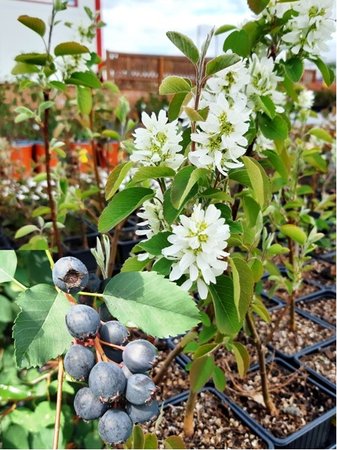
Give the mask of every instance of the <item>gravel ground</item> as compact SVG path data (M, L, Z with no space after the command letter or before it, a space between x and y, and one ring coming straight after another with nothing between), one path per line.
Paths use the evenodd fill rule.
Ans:
M299 308L304 310L319 318L324 320L329 323L336 326L336 298L328 296L326 298L319 299L312 301L301 301L296 304Z
M333 330L325 328L302 316L295 312L296 332L289 331L288 327L289 315L288 310L283 316L277 328L274 333L271 342L269 339L270 325L263 322L259 321L258 329L260 333L261 338L264 343L271 343L276 348L286 354L289 355L296 353L304 348L326 339L330 337L334 334ZM280 314L284 313L284 307L271 314L273 325L275 323Z
M329 346L321 349L309 355L303 356L300 360L305 366L310 368L327 378L336 385L336 343Z
M308 295L312 293L317 292L321 289L320 288L316 286L307 284L308 283L303 283L297 294L297 298L299 298ZM289 294L285 290L281 289L278 289L273 295L283 300L283 301L287 302L289 298ZM264 284L264 289L268 292L273 287L274 283L273 281L267 280Z
M230 408L222 403L214 394L207 392L201 392L198 396L194 412L195 430L193 437L189 439L183 437L183 425L185 409L185 401L181 405L173 406L169 406L163 413L163 417L154 423L142 427L145 432L155 432L160 439L164 439L171 435L181 435L187 448L207 449L211 448L222 449L226 448L237 449L259 449L266 448L266 443L235 417Z
M306 280L313 280L318 282L323 285L321 286L328 287L336 284L336 265L320 260L316 260L309 264L313 266L310 271L304 273L303 275Z

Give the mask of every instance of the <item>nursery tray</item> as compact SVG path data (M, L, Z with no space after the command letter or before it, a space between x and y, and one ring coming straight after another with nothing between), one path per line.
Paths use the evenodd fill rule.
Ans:
M279 449L310 449L333 448L332 446L336 444L335 429L333 423L336 412L335 406L298 430L284 438L278 438L270 431L264 427L245 410L242 408L229 397L223 394L229 404L232 406L233 410L244 415L251 424L252 429L256 430L260 436L264 436L273 442L274 448ZM318 380L309 375L307 381L316 386L323 392L336 401L336 394L320 384ZM294 371L295 367L287 362L279 358L275 358L273 361L290 372Z
M328 326L330 325L335 326L323 318L301 308L300 302L309 303L314 302L318 300L323 300L324 298L329 297L336 298L336 291L329 288L322 291L316 292L304 297L302 297L296 300L296 307L300 310L303 315L312 320L313 319L318 319Z

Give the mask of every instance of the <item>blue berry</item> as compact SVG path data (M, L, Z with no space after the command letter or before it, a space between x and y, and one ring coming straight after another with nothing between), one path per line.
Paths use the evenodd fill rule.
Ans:
M66 323L69 333L75 338L83 340L95 337L99 328L100 324L100 319L98 314L96 310L86 305L77 304L77 305L72 306L66 316Z
M125 376L127 379L134 374L129 370L125 364L123 364L122 367L123 372Z
M149 403L155 393L156 387L154 383L151 378L144 374L138 373L133 375L128 378L125 397L131 403L135 405L142 405L145 403Z
M157 352L156 347L146 340L140 339L131 342L127 344L123 352L123 362L131 372L136 373L144 373L151 369L155 359Z
M112 344L121 345L125 343L127 339L129 334L127 328L117 320L112 320L114 321L109 321L101 325L99 332L101 339Z
M82 290L87 286L89 279L89 274L87 269L85 265L78 259L74 257L68 256L70 257L64 257L59 259L55 264L52 271L52 276L54 284L60 289L65 292L69 293L74 294Z
M93 368L90 373L89 378L89 386L93 393L103 402L111 402L117 398L124 393L126 385L126 379L124 374L121 368L117 365L113 363L105 362L98 362Z
M66 371L70 376L79 381L86 381L89 375L90 371L95 364L95 358L94 354L90 349L83 346L75 344L76 345L72 345L66 354L64 360L64 367Z
M77 415L81 418L85 420L93 420L98 418L102 416L107 410L108 406L104 404L96 397L94 395L90 389L85 387L78 391L75 397L74 402L74 408Z
M130 436L132 432L133 423L127 413L121 410L113 409L108 411L100 418L98 426L98 431L101 438L104 442L111 445L121 443L126 441Z
M142 405L136 405L128 403L126 408L129 415L133 423L144 423L156 418L159 414L159 407L158 402L155 400L150 403Z

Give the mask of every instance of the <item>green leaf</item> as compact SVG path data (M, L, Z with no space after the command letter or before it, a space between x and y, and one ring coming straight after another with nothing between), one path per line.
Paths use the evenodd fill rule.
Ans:
M168 113L168 117L169 121L173 121L177 119L180 113L183 104L186 97L187 93L178 93L173 96L173 97L170 103Z
M204 356L209 353L213 351L217 346L217 344L215 343L206 343L206 344L199 346L195 352L194 357L194 358L198 358ZM216 329L215 332L216 334ZM212 338L214 335L213 333L213 335Z
M38 34L42 37L44 36L46 30L46 26L44 21L41 19L36 17L32 17L27 15L20 15L17 20L24 25L32 30Z
M302 60L298 57L292 57L285 62L284 65L286 72L291 81L296 82L300 81L302 77L304 70L304 64Z
M273 102L269 96L256 96L256 97L261 108L267 115L271 120L274 119L276 112L276 108Z
M154 197L155 193L152 189L139 187L133 188L126 189L116 194L104 210L99 218L98 225L98 229L100 233L107 233L124 219L127 217L147 200Z
M147 259L143 261L139 261L137 256L132 256L134 257L129 257L124 263L121 269L121 272L139 272L141 271L146 267L150 260L148 259Z
M249 368L250 362L250 357L248 352L245 346L242 344L238 342L234 342L230 345L232 345L232 350L234 354L236 361L239 375L243 378L246 374Z
M326 130L321 128L313 128L308 131L309 136L310 135L312 135L321 140L330 143L332 143L334 140L330 133Z
M251 50L251 46L249 37L247 31L243 30L237 30L231 33L226 39L223 46L223 49L225 52L231 49L235 53L240 56L245 57L249 56Z
M124 162L117 165L112 171L109 175L105 188L105 196L106 200L108 200L113 197L113 196L117 191L127 174L133 166L133 161L127 161L129 162Z
M268 5L270 1L271 0L247 0L248 5L251 10L256 14L260 14Z
M155 449L159 448L158 444L158 440L156 435L155 434L147 433L144 437L144 449Z
M45 66L47 62L49 56L45 53L26 53L24 54L20 54L15 57L15 61L39 66Z
M166 33L167 36L176 47L193 63L196 64L199 59L199 53L198 49L191 39L187 36L183 34L176 32L170 31Z
M67 84L71 84L81 86L90 87L88 88L98 89L102 86L100 81L94 73L90 71L86 71L84 72L75 72L71 74L70 78L66 79L65 82Z
M335 78L335 75L333 70L328 66L319 58L314 58L316 59L309 59L313 62L314 62L321 73L324 81L327 86L330 86L333 82Z
M150 179L154 179L170 177L174 177L176 173L172 168L161 166L157 166L159 167L143 167L139 168L132 178L132 180L129 185L131 186L131 185L142 182L142 181Z
M162 276L152 272L130 272L128 273L121 273L112 278L106 287L103 294L106 303L110 313L124 324L128 324L130 321L145 332L156 337L162 337L175 336L183 333L197 325L200 320L199 313L193 298L174 283L169 281Z
M186 114L190 120L191 121L193 122L202 121L206 120L199 114L199 112L192 108L187 106L184 106L183 109Z
M32 392L25 386L12 386L8 385L0 384L0 402L4 402L6 403L9 401L18 401L23 400L32 395Z
M14 250L0 250L0 283L11 281L14 277L16 271L17 263L17 258L16 254Z
M193 360L191 366L189 375L190 383L190 388L193 393L196 393L201 390L211 377L214 371L214 361L213 356L204 356Z
M13 321L15 312L14 311L15 306L8 298L3 295L0 294L0 324L5 324Z
M65 316L71 306L63 292L57 292L54 287L43 284L38 284L22 293L17 301L21 311L17 317L15 323L13 330L13 336L15 340L15 355L18 368L41 366L47 361L61 355L69 348L72 339L67 330L65 324Z
M258 203L260 205L261 209L269 204L271 197L271 187L269 179L261 165L254 159L246 156L242 158L248 174L251 184L255 199Z
M159 93L160 95L164 95L182 93L187 93L191 91L192 87L190 80L188 79L177 76L167 76L161 83L159 89Z
M285 140L288 136L288 132L289 132L288 128L287 123L280 115L276 115L273 119L269 118L266 114L260 114L258 120L259 126L264 136L269 139L274 140Z
M132 448L135 449L143 449L144 445L144 434L141 427L138 425L134 425L132 435Z
M28 438L28 431L22 426L15 424L11 423L7 429L2 431L2 435L3 447L7 449L26 449L30 448Z
M17 230L15 235L14 238L17 239L18 239L36 231L40 231L38 227L34 225L25 225Z
M199 168L195 168L192 166L187 166L180 170L175 177L172 184L171 191L171 200L174 207L178 209L183 205L192 189L195 185L200 179L208 176L210 172L206 169Z
M229 54L225 55L220 55L209 61L206 65L206 76L210 76L240 61L240 59L237 55L233 54Z
M107 129L102 131L102 135L111 139L119 141L121 140L121 136L118 132L114 130Z
M282 179L287 180L288 178L288 171L286 166L281 158L275 151L271 150L264 150L264 154L268 159L273 168L277 171L282 178Z
M243 259L236 257L230 259L230 265L232 270L234 293L234 302L240 319L243 320L248 310L250 304L252 300L254 291L254 281L252 272L250 268L246 262Z
M45 215L50 214L51 210L50 207L45 206L41 206L32 211L32 218Z
M221 26L216 29L214 35L219 35L232 30L236 28L236 26L227 24Z
M254 299L252 307L253 311L254 312L263 320L267 323L269 323L271 322L271 318L269 313L266 307L262 301L259 297L255 296Z
M19 75L26 74L37 73L40 71L38 67L32 64L22 63L24 62L18 62L14 67L11 72L12 75Z
M280 231L286 236L290 238L294 241L302 245L304 245L305 244L307 240L307 236L304 230L297 226L293 224L285 224L280 227Z
M216 280L216 284L211 284L209 287L212 297L215 311L215 316L217 327L222 334L229 336L233 336L237 334L242 326L242 322L239 318L237 308L234 301L234 295L233 282L231 278L227 276L219 276Z
M215 386L218 391L223 392L226 386L226 379L225 375L223 371L220 367L216 366L214 368L213 377L213 381Z
M72 41L68 42L64 42L59 44L54 48L54 52L55 56L76 55L87 53L90 53L90 50L85 46L79 43Z
M185 449L186 447L186 446L183 440L180 436L168 436L164 441L164 448L169 449Z
M154 235L149 239L141 242L137 244L137 248L139 248L155 256L161 256L162 254L162 249L169 246L170 244L168 241L168 236L170 236L172 232L165 231L164 232L160 232Z
M278 255L290 253L288 248L276 243L277 244L273 244L267 249L268 255L273 256Z
M79 86L77 86L77 103L80 113L84 115L89 115L92 109L93 104L92 93L91 89L87 87Z
M163 257L162 257L153 264L152 270L153 270L160 274L164 276L168 276L170 272L171 268L171 267L174 262L173 260L169 260Z

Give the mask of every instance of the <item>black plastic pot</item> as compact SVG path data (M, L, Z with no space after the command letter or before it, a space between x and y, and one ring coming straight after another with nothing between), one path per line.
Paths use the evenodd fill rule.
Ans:
M279 438L275 436L249 415L249 412L245 410L238 405L228 396L224 395L225 399L232 407L233 411L240 413L249 421L252 429L261 436L263 436L272 441L275 449L316 449L329 448L336 443L335 430L333 422L336 412L336 407L331 409L304 426L299 430L284 438ZM337 395L320 384L315 378L309 375L306 381L316 386L323 392L335 400ZM275 358L273 361L290 372L293 372L295 368L287 362L279 358Z
M335 333L333 335L312 345L305 347L297 352L293 354L288 354L283 352L270 343L267 343L267 347L268 347L275 352L276 356L280 357L286 360L293 358L298 358L307 353L308 351L316 349L328 342L335 337ZM335 332L335 327L334 326L323 321L316 317L312 316L308 314L304 314L304 312L297 308L295 308L296 313L305 318L308 319L324 328L327 328ZM271 309L270 311L273 312L286 307L282 306L280 307L276 307Z
M205 387L199 392L208 392L212 394L219 399L220 402L227 408L232 411L236 418L242 422L246 426L252 430L254 434L261 438L266 444L267 449L275 449L271 439L263 433L261 434L260 432L240 409L232 407L232 406L228 401L224 394L211 387ZM179 405L187 400L189 394L188 390L163 402L163 409L169 408L171 406L175 406ZM224 448L226 448L225 445L224 441Z
M13 248L9 240L6 236L2 234L1 229L0 230L0 250L6 250L13 249Z
M64 244L66 248L70 251L74 251L83 250L83 235L75 235L64 238ZM91 223L86 220L83 220L86 228L86 237L89 248L93 248L96 247L96 240L99 234L95 225Z
M295 367L299 367L301 366L305 368L307 372L311 374L312 378L318 380L319 383L323 386L335 393L336 391L336 384L335 384L323 375L317 372L313 369L307 366L301 359L303 356L312 355L312 354L321 352L321 350L330 346L335 343L335 337L328 342L315 349L311 350L307 352L299 358L295 358L294 363Z
M314 258L317 259L329 262L329 263L334 264L336 263L336 250L334 251L328 252L324 254L319 255L314 255Z
M301 304L299 303L309 303L317 301L325 298L328 297L336 298L336 290L327 289L322 291L321 291L310 294L308 296L302 297L296 300L296 306L299 311L301 311L301 314L306 317L312 320L313 319L318 319L325 324L328 325L334 326L335 325L331 324L322 318L302 309L301 308Z

